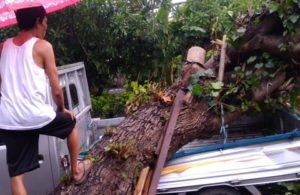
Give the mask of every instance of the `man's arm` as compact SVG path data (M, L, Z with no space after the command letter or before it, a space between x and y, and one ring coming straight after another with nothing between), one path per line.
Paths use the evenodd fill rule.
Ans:
M65 110L64 105L64 99L62 90L59 84L59 82L57 70L55 62L55 58L53 49L51 44L48 42L44 40L38 40L35 45L34 49L37 55L35 55L39 58L35 59L38 66L44 66L45 70L50 82L51 90L53 99L57 106L57 111L63 112Z
M72 119L76 119L73 113L65 108L64 105L64 99L63 92L59 84L59 82L57 70L56 66L54 53L52 45L48 42L44 40L38 40L35 45L33 49L33 53L34 59L38 66L42 67L40 68L45 68L46 73L49 79L51 88L52 96L54 101L57 106L57 111L63 112L68 114L70 115Z

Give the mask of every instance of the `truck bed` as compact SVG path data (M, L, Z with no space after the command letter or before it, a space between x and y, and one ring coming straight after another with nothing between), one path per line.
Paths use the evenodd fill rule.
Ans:
M204 140L196 140L184 146L166 163L161 175L160 181L157 190L157 194L164 194L197 191L205 187L218 186L226 186L237 187L284 181L298 180L300 176L300 131L296 129L286 133L278 133L274 135L265 136L263 131L254 131L249 129L251 133L243 133L239 136L235 135L228 136L228 142L223 144L223 136L216 136L210 139ZM290 128L299 127L300 121L300 117L293 118L296 125ZM279 124L282 130L287 129L287 125ZM239 128L233 128L232 134L237 133ZM240 133L244 126L240 124L235 124L234 127L241 126ZM275 124L267 121L265 116L262 121L264 121L268 124ZM248 124L247 128L251 128L251 121L246 120ZM265 125L261 124L261 130L265 129ZM259 121L257 118L253 121Z

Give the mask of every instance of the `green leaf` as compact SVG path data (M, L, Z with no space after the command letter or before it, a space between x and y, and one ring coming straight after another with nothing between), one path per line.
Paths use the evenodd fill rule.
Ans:
M237 28L237 32L241 33L242 34L246 32L246 28L242 27L241 26L238 30Z
M236 110L235 106L231 105L227 105L226 103L226 105L224 104L225 109L229 111L230 112L234 112Z
M294 43L290 41L291 42L288 42L289 45L293 47L296 45Z
M206 76L206 72L202 70L199 70L194 74L198 77L202 77Z
M241 108L242 112L246 112L248 110L248 106L244 101L241 106Z
M216 90L222 89L223 85L224 86L223 82L219 81L213 81L215 82L210 82L211 87Z
M294 24L298 21L299 17L299 15L291 15L289 18L290 21Z
M128 176L127 175L125 172L122 172L121 174L124 179L127 179Z
M254 24L258 24L260 21L261 20L257 17L256 19L255 17Z
M203 87L199 84L198 84L194 85L194 87L192 89L192 94L194 95L198 95L199 96L203 94Z
M255 66L255 68L259 69L263 67L263 63L257 63Z
M160 7L158 10L157 15L157 19L165 25L169 24L168 23L168 16L169 12L163 7Z
M243 80L241 82L244 86L246 91L247 89L247 92L250 88L249 84L247 84L249 83Z
M278 45L278 47L282 53L283 52L286 51L286 48L284 44L282 43Z
M104 150L107 152L111 150L111 147L107 146L103 148L105 149Z
M234 69L235 72L237 72L241 70L241 67L240 66L236 66Z
M242 36L234 35L230 38L234 41L235 41L241 37Z
M265 64L266 69L267 68L273 68L274 66L274 62L270 60Z
M212 70L210 69L209 69L205 70L206 77L207 76L214 76L214 74Z
M271 3L270 1L269 8L270 14L271 14L279 10L279 6L281 5L276 2L272 1Z
M254 72L250 70L251 71L246 71L245 75L246 73L246 76L249 76Z
M191 26L187 29L190 31L194 31L199 32L206 33L206 30L200 27L196 26Z
M192 91L193 87L192 83L191 85L190 83L187 88L189 91Z
M271 78L274 78L276 76L274 72L273 74L269 74L270 79Z
M257 58L256 56L252 56L248 58L247 63L248 64L249 64L255 61Z
M254 111L261 112L261 109L257 103L253 101L250 102L251 107L252 107L256 110Z
M210 94L210 96L214 97L218 97L220 93L219 91L211 91Z
M235 87L231 88L228 92L227 90L226 95L228 95L232 93L237 93L239 89L239 87Z
M265 52L262 54L263 58L268 59L272 56L269 54L270 53Z
M189 79L190 84L193 85L197 84L197 83L199 80L199 76L196 74L194 74L190 76Z
M233 17L233 11L229 11L227 12L230 17Z

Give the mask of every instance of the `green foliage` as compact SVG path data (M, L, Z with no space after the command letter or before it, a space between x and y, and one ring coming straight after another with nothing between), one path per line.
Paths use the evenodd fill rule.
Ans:
M292 181L288 182L282 182L269 184L258 186L259 191L263 194L267 194L282 195L296 195L300 194L300 185L299 181Z
M62 175L59 179L59 181L65 183L66 185L70 185L72 183L73 179L72 174L70 173L68 174L67 174L63 176Z
M143 1L139 0L128 1L122 0L117 1L111 0L82 0L74 6L49 14L48 19L48 28L46 39L54 45L57 65L62 65L78 61L85 61L91 94L101 94L101 96L91 96L94 114L108 117L123 114L125 104L129 113L136 110L138 106L150 100L153 94L157 94L160 90L156 84L144 83L144 80L161 81L170 85L179 74L186 51L192 45L208 45L211 39L221 38L224 33L228 35L230 43L238 48L240 39L247 30L244 26L235 26L236 17L245 12L250 8L252 12L260 12L260 6L267 0L231 0L227 1L219 0L189 0L185 3L177 7L173 7L170 0ZM273 79L277 73L285 69L282 62L267 53L251 57L244 63L235 67L231 83L225 84L216 81L212 72L199 72L191 76L188 88L194 94L208 99L210 105L223 104L225 109L232 111L237 107L252 108L259 110L256 106L246 101L251 101L249 97L244 97L246 92L254 88L260 88L261 81ZM272 1L268 4L270 12L276 14L281 18L284 29L283 36L293 36L298 30L296 24L299 20L300 4L298 0L287 0L285 1ZM105 92L114 76L120 72L125 74L129 81L123 94L113 95ZM286 101L292 102L292 109L296 108L297 99L293 93L287 92L280 97L268 97L267 104L282 104ZM0 29L1 40L16 35L18 30L16 26ZM283 53L294 46L293 42L277 45ZM210 81L199 84L199 77L207 77ZM212 56L215 51L209 47L208 57ZM259 17L252 22L259 23ZM171 12L174 14L172 18L168 18ZM158 8L157 12L152 10ZM233 99L234 103L229 102Z
M2 42L6 40L6 39L17 35L19 31L18 27L16 26L18 25L13 25L11 26L10 26L3 28L0 29L0 42Z
M200 70L190 76L189 81L190 85L186 88L189 90L195 95L206 98L211 109L214 108L215 112L219 113L219 105L222 103L226 111L233 112L239 107L242 112L246 112L250 114L254 114L262 111L262 106L252 100L252 96L247 96L247 92L250 92L254 89L261 89L261 82L267 82L275 77L281 72L286 70L287 66L282 62L268 53L263 53L260 55L254 56L250 56L242 66L236 66L229 82L225 84L223 82L217 81L213 75L213 72L209 69L204 71ZM300 103L300 89L296 89L296 90L276 95L273 97L267 97L264 108L277 107L282 107L288 103L289 103L289 109L294 112L297 110ZM200 82L201 77L201 84Z
M101 96L97 96L91 95L91 99L92 107L93 108L92 113L94 116L109 117L121 115L123 115L125 107L124 106L132 94L128 92L124 92L120 94L111 94L107 92L103 92Z
M172 9L170 0L143 1L141 0L127 1L123 0L117 1L110 0L106 1L102 0L83 0L75 5L49 15L48 20L49 27L46 39L53 43L54 48L58 65L68 64L77 61L84 61L86 65L90 88L92 93L96 93L104 89L109 85L114 75L120 72L124 73L129 80L136 80L140 82L145 80L162 81L171 84L178 75L182 63L181 61L187 48L194 44L203 45L205 41L209 41L209 37L214 38L219 37L224 33L230 32L234 27L234 20L236 16L247 8L248 4L252 4L253 10L258 10L260 3L265 1L244 0L240 1L236 0L226 1L217 0L187 1L187 3L175 9L174 19L169 21L168 16ZM158 12L153 12L154 7L159 7Z
M143 85L141 85L134 81L126 84L124 92L117 94L112 94L107 92L103 92L101 96L97 96L91 95L91 101L93 110L92 112L93 116L110 117L121 115L135 111L141 105L145 104L150 100L152 96L158 96L158 93L161 93L162 88L160 84L145 81Z
M124 179L127 179L128 177L128 175L124 172L121 173L121 174Z
M95 157L89 154L88 154L84 156L84 159L89 160L93 163L95 163L101 160L102 158L99 156L95 156Z
M283 36L289 35L294 36L295 33L299 30L296 24L299 21L300 15L298 14L300 10L300 5L299 1L295 0L287 0L279 3L275 1L273 1L269 3L269 7L270 13L277 13L280 18L281 18L284 29Z
M213 104L213 100L212 98L219 96L219 95L222 90L223 84L224 86L223 82L222 82L215 80L213 73L214 72L210 69L206 69L208 70L199 70L194 74L190 76L189 81L190 85L186 88L191 91L192 91L192 94L195 95L202 97L208 98L210 100L209 104ZM211 79L203 84L199 84L198 82L200 78L209 78Z
M238 15L246 11L248 6L248 5L252 5L253 12L259 10L261 4L266 1L260 1L232 0L228 1L218 0L204 0L198 1L188 0L185 5L179 8L175 15L175 19L178 21L182 21L182 29L190 39L197 36L208 37L214 39L220 37L224 34L230 33L234 28L234 21Z
M122 142L113 142L111 139L109 142L104 148L105 151L108 152L113 155L120 159L126 160L127 159L131 156L135 154L135 150L134 146L136 141L131 137L129 137L124 143Z
M241 108L242 112L246 112L250 110L254 112L254 113L261 112L261 109L257 103L253 101L249 101L245 100L247 101L243 101L241 105Z
M76 61L85 61L90 85L93 92L100 88L106 88L113 76L119 72L124 73L129 80L143 81L149 79L154 80L171 82L170 75L177 71L171 62L174 57L180 54L176 48L172 48L172 44L169 39L168 20L168 15L171 8L170 1L144 1L140 0L130 1L121 0L117 1L110 0L106 1L102 0L84 0L79 2L76 6L69 7L59 12L51 13L48 19L49 27L47 38L54 46L57 58L57 64L61 65ZM161 5L157 14L153 13L153 9Z
M300 107L300 88L298 88L292 91L286 91L282 93L277 93L274 97L270 97L268 98L264 101L265 105L266 108L270 109L274 109L274 107L283 108L281 109L292 111L290 112L296 113L297 109L298 111Z
M138 107L152 100L150 99L153 98L157 98L162 92L162 85L157 83L145 81L143 85L140 85L136 82L131 82L130 85L128 84L125 85L125 90L128 94L128 98L129 97L126 103L126 114L131 113L137 110Z
M299 194L300 192L300 183L298 182L289 182L283 183L284 182L278 184L287 188L287 192L285 192L285 195L290 195Z
M241 0L232 0L228 1L216 0L205 0L197 1L189 0L178 8L172 7L171 0L159 0L151 1L135 0L129 1L121 0L117 1L111 0L82 0L74 6L49 14L48 19L48 28L46 39L53 44L56 56L57 65L62 65L79 61L85 61L89 83L92 94L99 94L111 84L110 82L115 75L120 72L125 74L130 81L142 82L146 80L165 82L171 84L178 75L187 49L193 45L204 45L212 39L220 37L225 33L230 33L234 28L234 21L237 15L246 11L249 4L253 11L257 11L264 0ZM18 31L16 27L1 29L1 38L15 35ZM175 13L173 19L167 18L171 12ZM152 11L155 7L159 8L157 12ZM297 19L292 17L291 22ZM240 28L240 32L245 31Z

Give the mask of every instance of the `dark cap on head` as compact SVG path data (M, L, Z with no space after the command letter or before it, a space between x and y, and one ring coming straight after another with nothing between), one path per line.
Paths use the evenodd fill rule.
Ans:
M15 13L18 25L21 31L22 30L28 30L32 29L35 26L36 20L38 17L41 24L44 18L47 14L43 6L37 6L35 7L31 7L19 9L15 11Z

